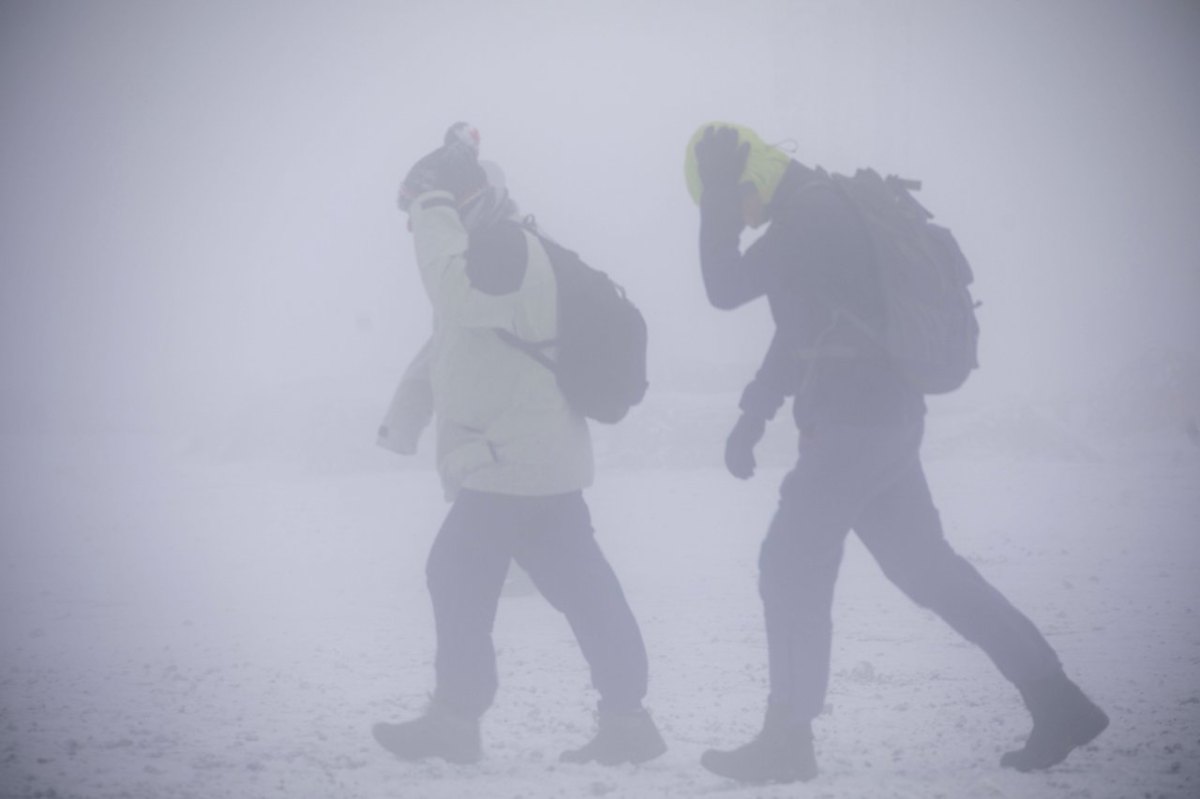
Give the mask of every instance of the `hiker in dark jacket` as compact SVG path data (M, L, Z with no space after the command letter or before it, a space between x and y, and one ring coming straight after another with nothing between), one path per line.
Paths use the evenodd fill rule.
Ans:
M419 719L399 724L376 724L373 733L380 744L404 760L438 757L455 762L476 762L482 755L479 720L494 700L498 684L491 628L510 561L516 560L546 599L566 616L590 667L593 684L600 695L597 735L583 747L563 753L563 761L611 764L648 761L667 749L642 701L647 689L647 657L641 634L618 580L596 541L583 491L593 480L592 450L587 422L567 404L551 370L497 335L502 330L529 342L555 339L557 325L555 273L540 239L512 220L515 208L500 187L489 184L472 148L448 136L448 143L419 161L404 180L400 207L407 212L422 281L434 308L434 332L423 358L409 370L398 396L420 396L419 380L427 379L437 438L437 464L445 495L453 503L433 545L426 568L436 625L435 689L429 709ZM419 433L425 402L400 403L418 409L404 426Z
M1024 748L1004 754L1000 764L1024 771L1052 766L1101 733L1109 720L1065 674L1056 654L1038 630L946 542L919 458L925 411L923 396L892 365L862 326L848 322L841 308L874 327L882 324L884 305L871 238L853 204L821 171L805 167L743 127L716 122L701 127L688 144L685 169L690 192L700 207L700 264L708 299L717 308L733 309L765 296L777 328L762 365L740 400L741 415L727 441L725 462L734 475L745 479L754 473L753 450L769 420L790 395L800 436L799 460L782 484L778 508L760 550L760 588L767 631L770 686L763 729L752 741L734 750L704 752L702 765L720 775L747 782L811 780L817 773L811 721L822 711L829 679L832 599L846 536L853 529L891 581L917 603L936 612L962 636L981 647L1004 676L1017 687L1034 721ZM738 238L744 227L769 223L767 230L743 254Z

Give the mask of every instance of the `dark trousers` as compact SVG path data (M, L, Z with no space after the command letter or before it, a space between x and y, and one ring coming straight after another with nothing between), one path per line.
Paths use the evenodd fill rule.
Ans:
M923 420L906 425L881 427L822 424L802 433L799 463L783 482L779 506L762 546L760 560L760 590L763 601L769 649L770 703L800 719L811 719L821 713L828 685L832 629L831 610L835 584L848 532L853 529L887 575L915 603L933 610L963 637L981 647L1005 677L1016 684L1060 671L1058 657L1035 626L946 543L919 458Z
M541 497L512 496L464 490L458 495L432 547L427 566L427 577L435 614L437 641L435 702L468 716L479 717L492 704L498 685L492 633L498 602L510 561L515 559L545 598L567 618L590 668L592 681L600 696L600 708L619 712L639 709L647 687L647 657L640 631L615 574L595 541L590 515L581 492Z

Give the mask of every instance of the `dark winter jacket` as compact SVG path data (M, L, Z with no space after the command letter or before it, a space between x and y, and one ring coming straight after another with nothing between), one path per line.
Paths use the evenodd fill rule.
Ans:
M849 201L822 174L792 161L768 208L770 227L742 254L738 240L743 225L739 197L706 192L701 201L700 261L709 301L718 308L731 309L766 295L777 328L756 378L747 387L740 402L743 412L770 419L787 396L795 396L792 412L800 428L823 421L870 425L902 423L924 414L923 396L903 381L869 337L835 310L842 307L874 325L881 325L883 310L873 250L865 225Z

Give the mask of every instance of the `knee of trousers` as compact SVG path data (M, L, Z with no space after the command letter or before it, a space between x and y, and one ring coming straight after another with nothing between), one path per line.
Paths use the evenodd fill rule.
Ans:
M454 562L454 558L447 552L436 548L431 552L427 561L425 571L426 585L431 595L436 596L461 592L464 583L462 567Z
M899 568L893 567L885 570L886 576L916 604L936 611L961 603L982 580L976 570L964 558L948 549Z
M770 551L764 547L763 556L760 560L758 586L760 595L766 607L781 605L791 611L798 611L814 603L825 604L830 602L841 558L831 553L804 553L791 557L780 557L784 553Z

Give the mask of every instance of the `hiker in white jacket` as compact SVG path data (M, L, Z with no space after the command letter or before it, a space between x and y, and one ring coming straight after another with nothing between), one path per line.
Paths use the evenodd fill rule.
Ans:
M593 481L592 452L587 422L567 404L550 370L497 335L501 329L529 342L553 339L557 329L555 279L549 259L538 238L511 219L515 208L502 188L489 183L474 148L451 128L445 144L419 161L404 180L400 206L407 212L421 278L434 310L434 332L427 352L437 443L437 463L445 494L453 503L434 543L426 569L437 630L436 685L431 704L422 717L402 724L376 724L373 733L381 745L405 761L437 756L455 762L474 762L482 756L479 719L493 701L498 684L491 632L509 561L516 560L551 604L565 614L580 645L600 697L598 734L581 748L562 753L562 760L611 764L647 761L665 751L665 744L642 702L647 686L647 658L640 631L616 577L595 540L582 490Z

